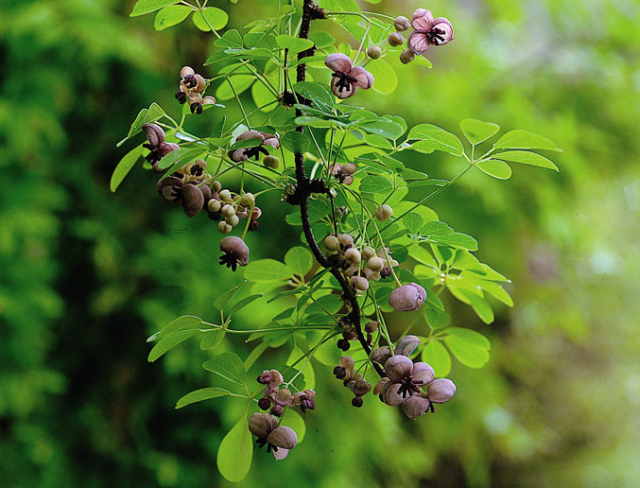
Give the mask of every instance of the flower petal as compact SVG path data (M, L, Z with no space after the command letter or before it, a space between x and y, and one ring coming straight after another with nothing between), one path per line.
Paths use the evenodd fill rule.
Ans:
M374 81L374 77L365 69L361 67L355 67L349 71L348 75L351 77L356 79L355 85L357 88L368 89L372 86Z
M414 31L409 38L408 42L408 46L416 55L420 55L427 51L429 47L429 42L428 38L426 34L419 31Z
M346 73L350 71L352 67L352 63L350 58L346 55L342 53L333 53L328 56L325 61L325 65L335 72L341 72Z
M428 10L422 9L418 9L413 13L412 18L411 24L414 29L423 31L427 31L431 29L433 25L433 17L432 13Z
M445 17L440 17L435 19L433 23L433 30L437 29L444 32L444 34L441 34L444 40L437 40L433 44L440 45L446 44L454 38L452 25Z
M274 449L273 454L276 460L282 460L286 458L289 452L289 449L279 448L276 452Z
M357 88L351 83L347 82L346 85L338 86L339 81L339 77L333 77L331 83L331 90L338 98L343 99L347 98L351 96L356 92Z

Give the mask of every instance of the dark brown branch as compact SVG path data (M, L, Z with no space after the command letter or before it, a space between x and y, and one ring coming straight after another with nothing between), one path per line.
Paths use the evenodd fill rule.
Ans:
M314 256L320 265L328 269L338 281L343 291L343 298L349 310L348 317L355 330L359 341L366 353L370 356L371 348L363 333L361 325L361 312L356 294L351 288L347 279L341 270L337 261L326 257L322 252L313 234L309 218L308 205L308 199L311 193L328 193L329 191L321 180L309 180L306 174L304 166L304 155L300 153L295 153L296 189L290 203L299 204L301 211L301 218L305 237ZM308 40L311 20L326 18L326 12L315 5L313 0L304 0L302 20L299 37ZM303 82L306 78L306 64L302 63L297 66L296 77L296 82ZM298 54L298 60L314 55L315 47ZM372 364L380 376L384 374L381 368L377 363ZM302 116L302 112L296 108L296 117ZM296 131L304 132L304 126L299 126ZM306 100L300 102L308 104Z

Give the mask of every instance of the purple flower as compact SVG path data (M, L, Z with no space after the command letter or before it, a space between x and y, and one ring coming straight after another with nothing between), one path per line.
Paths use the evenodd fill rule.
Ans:
M251 130L249 130L244 132L237 137L237 141L248 139L256 139L259 143L254 147L242 148L230 152L229 155L232 160L236 162L242 162L254 157L256 161L259 160L261 154L268 156L271 154L263 146L270 146L276 150L279 149L280 145L277 135Z
M452 25L445 17L439 17L434 19L432 14L429 10L423 9L418 9L413 13L411 24L415 30L409 38L408 43L409 48L417 55L421 55L428 50L429 46L433 44L437 46L445 44L449 42L454 38Z
M357 88L368 89L373 85L374 79L372 75L362 67L353 67L352 63L349 57L341 53L329 54L325 61L326 66L335 72L332 76L331 87L332 91L338 98L344 99L356 94Z

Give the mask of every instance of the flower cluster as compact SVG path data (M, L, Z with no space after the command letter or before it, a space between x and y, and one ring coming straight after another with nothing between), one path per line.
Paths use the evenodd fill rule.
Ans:
M334 163L329 166L329 173L337 179L341 183L347 185L351 185L354 180L353 175L357 170L357 165L354 163L348 163L344 164Z
M401 406L405 415L411 419L415 419L423 415L428 411L435 412L434 404L444 403L454 396L456 389L455 384L450 380L445 378L435 379L433 367L424 362L414 362L408 357L420 343L419 339L415 336L406 336L400 340L392 356L389 347L385 346L372 351L371 359L381 364L386 375L374 388L374 394L379 395L381 401L391 406Z
M207 82L202 76L198 74L189 66L184 66L180 72L180 81L179 88L174 97L182 104L188 102L191 112L195 114L200 114L203 110L203 105L216 104L216 99L211 96L202 96L207 86Z
M162 172L158 165L159 161L170 152L180 150L180 148L177 144L165 142L165 133L163 129L156 124L144 124L143 129L148 142L149 143L143 144L144 148L149 149L149 153L145 158L152 166L155 172Z
M339 234L335 235L331 234L325 238L324 245L328 252L338 256L346 277L349 278L350 286L358 293L365 293L368 289L370 280L378 280L383 279L391 275L391 268L399 265L397 261L389 257L389 250L385 248L380 249L376 252L373 248L367 246L363 247L361 251L354 245L353 237L348 234Z
M371 384L365 380L363 375L355 372L355 363L352 357L348 356L344 356L339 359L339 364L334 368L333 373L336 377L338 379L343 381L343 385L349 389L355 396L352 400L352 405L358 408L363 405L362 397L372 389Z
M281 387L284 379L278 370L273 369L271 370L265 370L257 379L258 383L266 385L262 398L258 401L259 407L263 410L270 410L270 414L277 417L282 417L284 413L284 409L288 407L299 407L304 414L308 410L315 410L316 406L315 401L316 391L309 389L292 394L288 388Z
M407 44L409 48L402 52L400 56L402 63L407 64L414 60L416 55L421 55L425 53L431 45L440 46L448 43L454 39L453 28L449 20L443 17L434 18L431 12L425 9L417 9L412 16L411 22L404 16L397 17L394 23L396 31L390 34L387 41L390 46L400 46L404 44L405 40L402 32L408 30L410 26L415 30L409 37Z

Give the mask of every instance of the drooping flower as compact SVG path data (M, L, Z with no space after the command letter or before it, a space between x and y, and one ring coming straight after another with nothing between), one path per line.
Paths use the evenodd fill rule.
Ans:
M272 452L278 461L287 457L289 450L294 448L297 443L297 436L294 430L288 427L282 426L278 426L278 419L269 414L259 413L254 413L249 421L249 429L253 435L257 437L256 442L259 447L267 446L267 452Z
M233 236L224 237L220 242L220 250L224 253L220 258L220 264L225 264L235 272L237 266L247 266L249 259L249 249L248 247L241 238Z
M411 311L419 309L426 299L426 292L424 288L416 283L411 283L393 290L390 295L389 302L392 307L399 311Z
M439 17L434 19L432 14L429 10L423 9L418 9L413 13L411 24L415 30L409 38L408 43L409 48L417 55L420 55L427 51L430 45L435 45L437 46L446 44L454 39L453 28L450 22L445 17Z
M350 58L344 54L340 53L329 54L325 61L326 66L330 68L334 72L332 76L331 87L333 93L340 99L345 99L355 94L358 88L367 89L371 88L374 82L374 77L365 69L361 67L353 67L352 63Z
M261 153L267 157L270 156L269 151L262 146L270 146L277 150L280 148L280 143L277 135L251 130L249 130L244 132L237 137L237 141L240 141L248 139L257 139L257 145L253 147L241 148L230 152L229 157L236 162L242 162L254 157L256 161L259 160Z
M150 152L145 159L152 164L154 170L159 172L163 171L158 168L158 162L166 155L173 151L180 150L180 148L177 144L165 142L165 134L163 129L156 124L151 123L143 125L143 130L147 139L148 143L143 145L143 147L150 150Z

